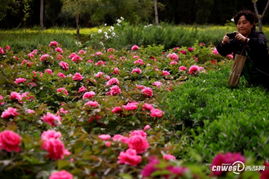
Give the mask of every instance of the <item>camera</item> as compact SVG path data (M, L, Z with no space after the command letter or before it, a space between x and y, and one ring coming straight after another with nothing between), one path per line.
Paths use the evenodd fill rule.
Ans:
M237 33L238 32L231 32L233 33L229 33L225 34L230 38L228 39L234 39Z

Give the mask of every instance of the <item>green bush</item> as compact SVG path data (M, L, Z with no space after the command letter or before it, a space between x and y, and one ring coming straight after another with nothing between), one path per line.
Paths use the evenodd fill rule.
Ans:
M196 42L203 42L209 44L214 44L218 43L225 33L234 30L230 28L213 28L207 27L185 26L175 26L167 24L161 24L160 26L150 25L145 26L143 25L131 25L126 22L122 22L124 23L114 25L114 28L103 28L102 32L96 33L91 34L90 39L86 44L94 47L99 48L103 46L107 48L111 47L116 48L130 48L134 44L147 46L152 44L159 45L163 45L167 49L172 48L178 46L190 46Z
M265 159L268 155L268 138L269 132L266 132L269 126L269 118L268 109L269 101L267 100L269 95L263 88L257 87L249 87L245 80L241 78L241 83L237 89L230 89L227 85L227 81L229 73L230 67L229 63L222 68L216 71L211 71L207 74L203 74L196 78L191 79L186 83L174 89L175 90L168 94L166 99L163 103L163 108L165 108L167 116L173 125L166 125L171 130L185 130L190 136L186 144L185 152L192 154L188 151L195 151L200 156L203 161L210 162L213 156L220 152L240 152L243 154L251 154L259 159ZM179 156L183 154L182 151L178 151ZM186 160L197 160L191 157Z

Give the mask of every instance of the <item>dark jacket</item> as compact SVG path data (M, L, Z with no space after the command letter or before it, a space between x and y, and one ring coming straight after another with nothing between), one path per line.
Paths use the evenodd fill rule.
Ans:
M269 58L267 46L267 41L265 35L261 32L252 32L248 37L250 40L247 42L242 42L235 39L233 39L228 43L224 44L220 43L216 47L219 53L223 56L233 53L233 55L238 54L242 54L247 56L247 58L242 74L246 79L249 83L257 85L261 84L267 87L268 86L269 88Z

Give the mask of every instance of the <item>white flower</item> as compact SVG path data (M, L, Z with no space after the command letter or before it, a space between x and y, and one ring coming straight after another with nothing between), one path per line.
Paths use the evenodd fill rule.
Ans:
M102 29L99 29L98 32L99 34L102 33Z
M110 34L114 37L116 35L115 32L113 32Z

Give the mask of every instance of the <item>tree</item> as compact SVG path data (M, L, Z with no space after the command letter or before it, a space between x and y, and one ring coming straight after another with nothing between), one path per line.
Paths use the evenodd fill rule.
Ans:
M10 4L14 3L14 0L0 0L1 5L0 8L0 22L4 17L5 19L6 13L6 12L8 9L10 5Z
M258 7L257 9L257 4L258 0L252 0L255 12L258 18L259 31L262 31L262 21L265 14L268 8L269 4L269 0L267 0L266 6L265 6L263 11L262 14L259 14Z
M63 11L69 13L74 17L75 17L76 27L76 33L79 38L80 35L80 16L91 13L95 8L97 6L98 0L63 0Z
M159 21L158 12L158 7L157 2L158 4L157 0L154 0L154 5L155 19L155 24L158 25L159 25Z
M44 0L40 0L40 26L43 30L44 26Z

